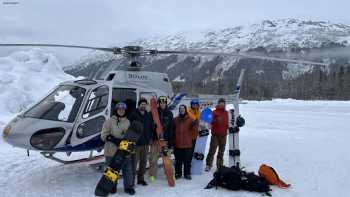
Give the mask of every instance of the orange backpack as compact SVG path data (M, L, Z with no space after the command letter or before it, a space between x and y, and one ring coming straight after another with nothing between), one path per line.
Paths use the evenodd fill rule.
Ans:
M275 170L271 167L267 165L263 164L260 167L258 172L259 176L264 177L269 184L271 185L275 185L281 188L286 189L290 187L290 184L286 184L285 182L281 180Z

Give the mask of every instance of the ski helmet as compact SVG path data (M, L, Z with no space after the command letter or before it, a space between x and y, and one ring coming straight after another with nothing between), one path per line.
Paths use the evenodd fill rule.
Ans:
M239 127L243 127L245 124L245 119L241 116L239 115L236 120L236 125Z
M167 104L167 97L165 96L159 96L157 101L158 103L158 104L162 102L165 102L163 103Z
M190 104L191 106L198 105L199 105L199 100L198 99L195 99L191 100Z
M127 105L125 103L121 102L117 103L117 105L115 106L115 110L122 109L126 110L127 109Z

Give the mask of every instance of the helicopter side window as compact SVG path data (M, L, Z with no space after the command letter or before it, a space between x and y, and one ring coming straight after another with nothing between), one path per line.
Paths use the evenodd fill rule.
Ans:
M24 115L26 117L58 121L73 122L78 112L85 94L85 89L77 86L66 85L62 85L57 88L50 94L39 103L27 111Z
M100 86L92 91L87 102L85 109L84 108L83 118L87 118L97 114L101 112L105 109L108 104L108 96L109 90L108 86Z
M77 137L81 139L95 134L101 131L101 127L102 128L105 121L105 117L103 116L98 116L80 124L77 130Z

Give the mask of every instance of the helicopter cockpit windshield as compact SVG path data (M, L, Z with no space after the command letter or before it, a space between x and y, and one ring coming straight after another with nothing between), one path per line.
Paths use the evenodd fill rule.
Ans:
M86 90L83 88L77 86L67 85L62 85L57 88L49 95L39 103L25 113L24 116L27 117L42 119L57 121L73 122L77 116L78 112L83 100Z

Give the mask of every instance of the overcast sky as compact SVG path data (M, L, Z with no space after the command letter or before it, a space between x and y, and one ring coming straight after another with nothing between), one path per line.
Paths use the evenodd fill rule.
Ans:
M129 0L122 1L112 0L9 0L0 0L0 42L12 43L10 42L76 44L100 46L122 45L122 43L140 38L174 33L180 31L186 31L228 27L239 25L249 22L258 22L265 19L294 18L329 21L337 23L342 23L350 25L350 17L349 13L350 5L350 0L245 0L241 1L231 0ZM58 56L63 64L72 62L88 52L84 50L67 50L47 49ZM0 52L0 56L6 55L16 49L2 48Z

